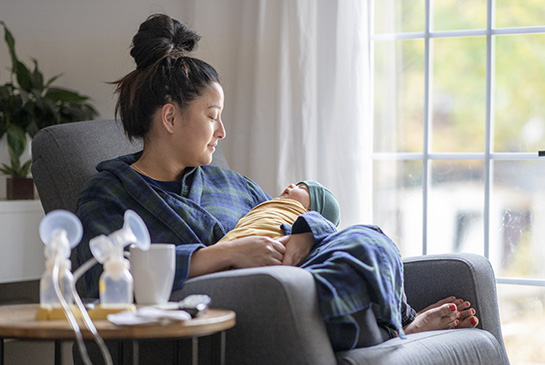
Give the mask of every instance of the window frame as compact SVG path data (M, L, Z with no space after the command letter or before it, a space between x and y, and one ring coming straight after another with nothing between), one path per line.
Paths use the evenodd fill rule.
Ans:
M430 166L433 160L476 160L483 161L484 167L484 205L483 209L484 235L484 257L490 258L490 213L493 169L493 162L502 160L521 161L534 160L539 158L538 153L512 152L493 152L494 84L495 37L501 35L516 35L545 34L545 26L498 28L494 27L495 13L495 0L487 0L487 14L486 29L434 31L432 28L433 0L424 0L425 6L425 26L423 32L387 33L375 34L374 19L374 0L369 2L369 53L370 57L369 68L370 90L375 90L374 73L374 46L376 42L385 41L416 40L424 40L425 53L424 58L425 85L424 90L423 153L401 152L372 152L372 161L399 161L420 160L422 164L423 181L422 188L422 244L421 251L422 255L428 255L428 203L431 186ZM432 118L431 87L433 80L432 58L433 54L433 39L468 37L486 37L486 109L485 132L485 147L483 153L431 153L431 128ZM497 284L510 284L545 287L545 280L517 277L496 277ZM371 100L370 120L374 120L374 100ZM375 94L371 92L371 99Z

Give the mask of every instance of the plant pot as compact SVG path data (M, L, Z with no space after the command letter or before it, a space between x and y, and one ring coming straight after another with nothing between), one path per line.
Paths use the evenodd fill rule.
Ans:
M6 179L7 196L7 200L23 200L34 199L34 183L32 178L8 177Z

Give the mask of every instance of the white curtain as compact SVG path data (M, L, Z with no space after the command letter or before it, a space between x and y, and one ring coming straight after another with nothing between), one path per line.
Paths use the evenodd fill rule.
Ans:
M232 168L253 179L274 197L289 183L307 179L320 181L334 192L341 206L341 226L369 222L371 207L371 152L372 134L369 97L368 3L361 0L185 0L183 8L182 20L202 35L198 56L215 66L219 70L226 95L226 104L223 117L228 137L221 143Z

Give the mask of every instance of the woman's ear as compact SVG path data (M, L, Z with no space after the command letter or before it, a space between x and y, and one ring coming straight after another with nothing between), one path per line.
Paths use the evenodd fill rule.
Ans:
M173 133L174 129L174 125L176 112L176 107L175 105L171 103L166 103L161 109L161 119L162 125L168 133Z

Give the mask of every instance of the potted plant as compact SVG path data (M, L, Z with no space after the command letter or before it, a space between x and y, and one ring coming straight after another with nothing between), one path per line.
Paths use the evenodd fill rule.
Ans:
M0 168L0 173L8 176L7 183L7 199L32 199L34 194L33 180L29 177L31 161L21 161L21 157L26 147L28 138L32 138L41 129L51 125L93 119L98 113L89 102L89 98L71 90L52 86L53 82L59 78L61 74L55 76L46 81L38 66L38 61L32 58L33 66L32 70L24 63L18 59L15 50L15 40L12 34L4 22L0 21L4 29L4 38L9 50L12 64L9 81L0 86L0 139L6 134L10 161L9 165L3 164Z

